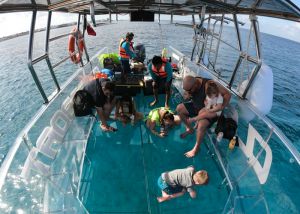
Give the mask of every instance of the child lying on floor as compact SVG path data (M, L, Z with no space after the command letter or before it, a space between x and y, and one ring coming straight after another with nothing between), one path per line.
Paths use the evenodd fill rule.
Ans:
M193 186L198 185L206 185L208 182L208 174L205 170L201 170L196 172L193 166L189 166L189 167L182 169L177 169L175 170L162 173L157 182L160 189L161 189L162 195L161 197L157 197L158 202L163 202L183 195L186 191L190 194L191 198L196 198L196 193L194 189L193 190Z

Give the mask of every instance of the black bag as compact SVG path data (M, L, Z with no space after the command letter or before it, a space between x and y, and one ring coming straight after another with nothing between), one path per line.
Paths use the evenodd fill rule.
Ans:
M223 138L230 140L236 135L237 125L237 123L231 118L225 118L223 114L219 116L218 122L215 131L216 134L220 133L218 132L223 132Z
M76 92L73 99L73 107L75 116L83 116L92 115L92 109L94 106L94 102L92 96L85 90L80 90Z

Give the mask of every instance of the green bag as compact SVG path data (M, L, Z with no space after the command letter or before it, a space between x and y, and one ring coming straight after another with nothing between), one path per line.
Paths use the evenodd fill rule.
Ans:
M99 61L101 66L103 66L104 60L104 59L109 58L111 58L112 59L114 64L120 64L119 55L116 53L108 53L106 54L102 54L98 56Z

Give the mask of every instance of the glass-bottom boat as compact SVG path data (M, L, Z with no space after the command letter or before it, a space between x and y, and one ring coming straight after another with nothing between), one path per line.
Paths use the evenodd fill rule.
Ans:
M195 142L195 134L183 140L178 137L185 129L183 124L171 130L168 136L163 139L155 137L148 132L143 122L123 127L121 123L112 120L112 126L117 127L119 132L113 133L102 132L99 128L99 121L94 117L75 117L73 110L73 95L84 86L84 79L92 74L95 68L102 68L97 56L108 52L106 48L102 49L91 60L86 53L86 63L80 62L81 67L61 86L51 97L46 97L35 73L34 64L45 59L56 84L57 82L52 68L58 66L72 56L63 60L52 67L48 54L51 11L65 9L67 2L48 5L49 13L46 38L46 53L40 57L32 60L33 39L36 13L34 9L29 40L28 65L35 81L44 99L45 103L20 134L10 149L0 169L0 213L174 213L178 214L197 213L299 213L298 185L299 181L299 168L300 158L299 153L281 131L253 105L246 95L254 80L260 73L262 66L256 16L251 16L251 29L254 34L257 58L252 57L242 50L240 37L238 36L239 56L232 73L224 77L217 73L215 67L221 38L223 22L234 21L237 36L239 23L233 11L233 19L224 18L224 13L228 13L228 8L224 11L217 0L207 5L203 4L180 3L182 7L170 3L168 12L179 10L195 14L189 8L200 13L200 26L194 24L195 34L194 38L195 46L190 61L184 54L172 47L168 48L170 55L179 68L179 72L174 77L172 88L171 109L175 109L183 99L182 79L187 75L210 77L226 87L233 95L230 102L231 107L241 112L246 110L252 119L239 118L237 132L239 147L229 151L227 140L217 141L214 126L208 130L198 156L188 159L183 154L192 148ZM210 178L209 185L197 187L197 199L192 199L186 194L182 197L163 203L158 203L156 197L161 194L157 184L157 178L164 171L186 167L191 165L198 169L207 169ZM119 85L135 92L134 98L138 111L146 113L151 110L148 104L153 97L143 92L144 85L139 82L148 76L146 71L138 77L132 75L133 82ZM250 77L241 91L234 79L243 59L254 64L253 71L244 75ZM94 1L100 5L113 11L115 7L104 1ZM223 14L221 18L211 16L212 9L217 9ZM94 15L94 2L88 2L92 8L87 12ZM272 152L274 148L283 152L275 157ZM300 14L295 12L288 17L292 20ZM217 22L221 23L218 33L214 30ZM43 9L41 5L29 5L34 8ZM53 41L68 35L53 37ZM15 10L4 4L7 11ZM217 36L217 43L213 45L212 40ZM236 9L243 11L237 2ZM209 18L205 19L205 13L210 13ZM81 21L79 12L78 29ZM25 10L21 4L19 11ZM87 14L84 7L81 12ZM258 11L258 16L265 11ZM124 3L116 1L115 5ZM195 62L193 56L200 60ZM97 13L102 14L102 8ZM203 21L209 21L205 26Z

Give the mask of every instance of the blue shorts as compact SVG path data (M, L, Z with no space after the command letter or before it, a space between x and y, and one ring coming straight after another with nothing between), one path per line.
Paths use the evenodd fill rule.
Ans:
M160 176L157 181L157 183L160 189L169 195L175 194L181 192L182 192L182 191L184 187L180 186L176 186L174 187L169 185L163 180L161 176Z

